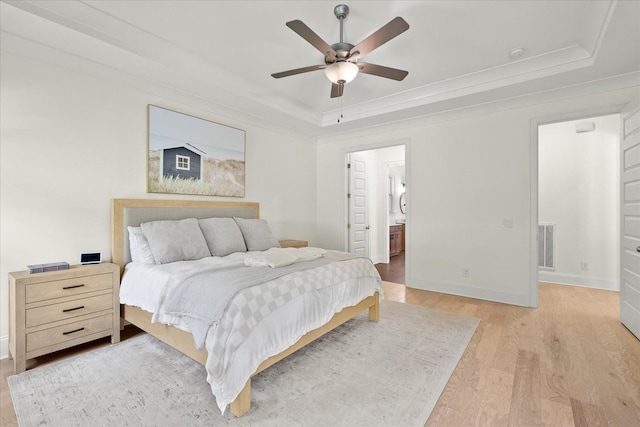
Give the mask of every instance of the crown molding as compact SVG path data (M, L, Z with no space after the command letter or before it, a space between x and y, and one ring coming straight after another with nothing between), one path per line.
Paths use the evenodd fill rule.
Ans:
M622 75L535 92L487 102L470 103L459 107L413 115L405 119L399 119L395 121L381 124L372 123L352 128L343 127L343 131L327 133L317 138L318 145L337 142L345 140L423 126L485 114L569 99L601 93L634 88L640 93L640 71Z

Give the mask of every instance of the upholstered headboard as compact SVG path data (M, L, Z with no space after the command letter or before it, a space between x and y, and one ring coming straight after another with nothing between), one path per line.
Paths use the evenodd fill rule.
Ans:
M176 220L188 218L234 217L247 218L259 218L259 204L250 202L226 202L179 200L131 199L113 199L112 204L112 262L119 265L123 268L131 259L127 226L137 226L145 222L160 220Z

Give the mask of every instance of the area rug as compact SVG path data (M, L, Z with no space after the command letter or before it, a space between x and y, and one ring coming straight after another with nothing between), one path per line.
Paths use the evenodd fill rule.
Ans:
M207 383L204 367L147 334L140 334L119 343L36 368L7 378L20 426L332 426L423 426L468 344L480 320L386 300L382 302L380 322L370 322L364 313L256 376L252 379L252 409L239 420L228 413L221 416Z

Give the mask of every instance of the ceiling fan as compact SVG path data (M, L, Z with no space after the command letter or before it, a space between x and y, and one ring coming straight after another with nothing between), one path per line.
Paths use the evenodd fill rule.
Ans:
M344 85L353 80L359 72L400 81L408 75L407 71L369 63L357 62L360 58L409 29L408 23L402 17L397 17L356 45L351 44L343 41L343 20L349 15L349 9L347 5L341 4L334 7L334 14L340 22L340 42L330 45L323 40L305 24L299 20L288 21L286 25L307 41L324 55L324 64L294 69L272 74L275 79L303 73L324 69L327 77L332 82L331 91L331 98L341 97L344 92Z

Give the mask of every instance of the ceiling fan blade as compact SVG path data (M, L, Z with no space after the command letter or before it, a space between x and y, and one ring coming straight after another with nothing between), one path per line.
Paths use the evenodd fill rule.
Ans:
M309 72L318 70L326 68L326 65L322 64L324 65L317 65L299 68L281 72L275 73L272 74L272 77L276 78L280 78L294 75Z
M299 20L294 20L286 23L286 25L307 41L324 55L331 59L335 59L337 54L335 50L327 43L322 39L312 30L305 24Z
M350 50L350 58L358 58L364 56L373 50L394 38L409 29L409 25L402 17L396 17Z
M331 90L331 98L335 98L343 96L344 90L344 84L338 84L332 83Z
M407 71L402 70L374 64L367 63L363 63L359 62L357 64L359 68L359 72L400 81L401 81L408 75Z

